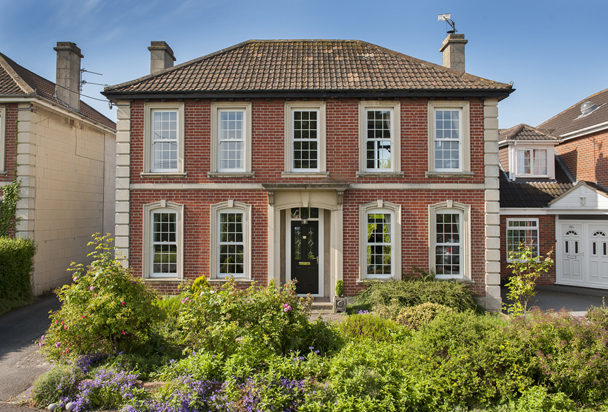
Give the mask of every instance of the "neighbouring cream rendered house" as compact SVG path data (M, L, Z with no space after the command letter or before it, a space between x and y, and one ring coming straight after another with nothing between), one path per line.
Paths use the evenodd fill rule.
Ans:
M79 100L81 50L74 43L58 42L57 47L57 83L53 83L31 72L0 53L0 194L3 186L12 182L16 166L17 177L21 180L21 199L18 204L19 222L15 236L33 238L38 246L33 279L33 291L37 295L70 281L70 273L66 271L71 262L86 263L91 260L86 256L92 249L86 246L94 232L114 232L115 123Z

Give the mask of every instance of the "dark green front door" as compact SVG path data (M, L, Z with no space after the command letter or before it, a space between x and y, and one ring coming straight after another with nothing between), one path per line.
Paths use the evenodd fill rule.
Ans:
M301 221L291 221L291 278L297 280L296 287L297 294L319 294L319 250L318 241L319 221L306 221L306 224Z

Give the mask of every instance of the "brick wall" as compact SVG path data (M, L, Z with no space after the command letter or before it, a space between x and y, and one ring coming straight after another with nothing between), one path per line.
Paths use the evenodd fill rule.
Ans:
M518 216L501 215L501 257L501 276L502 280L511 275L511 270L507 268L508 263L507 260L508 255L506 241L507 236L506 225L507 218L520 219L539 218L539 233L540 255L546 255L549 251L553 251L552 257L555 261L555 248L556 244L555 223L555 216L551 215L532 215ZM556 280L556 270L555 265L549 270L548 275L541 278L536 283L541 285L554 284Z
M605 187L608 187L608 131L602 131L582 137L569 140L555 147L557 153L559 154L578 181L584 180L598 183Z
M13 180L13 176L15 164L16 149L15 130L15 124L18 115L17 104L5 104L6 112L5 127L6 131L5 138L5 153L4 162L6 175L0 175L0 182L9 182Z
M184 100L185 126L185 170L187 178L140 177L143 171L144 121L144 101L132 102L130 108L130 184L155 183L298 183L321 182L372 183L453 183L484 184L484 102L480 99L470 99L471 170L474 177L428 178L424 175L428 170L428 99L401 99L401 168L405 177L380 178L355 176L359 169L359 101L355 99L326 100L326 168L329 173L328 178L285 178L280 176L284 169L285 135L285 99L258 100L252 102L252 169L255 174L254 178L210 178L206 175L210 170L210 143L211 101ZM359 277L359 205L380 199L402 205L402 270L407 273L415 266L425 270L429 267L428 223L428 205L449 200L471 205L471 266L473 282L472 289L481 296L485 296L485 251L484 190L351 190L344 194L344 233L343 237L345 293L351 296L363 287L356 283ZM253 221L252 258L252 275L254 280L266 284L268 277L268 198L265 190L222 190L170 191L160 188L153 190L130 190L129 241L129 264L137 276L142 274L142 206L162 199L185 205L184 228L185 233L184 268L186 278L195 278L201 275L210 275L209 244L210 205L231 199L252 205ZM153 283L163 294L175 291L176 283Z

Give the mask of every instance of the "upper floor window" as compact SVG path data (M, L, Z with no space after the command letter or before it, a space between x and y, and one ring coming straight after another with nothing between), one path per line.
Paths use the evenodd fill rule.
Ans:
M543 176L547 175L547 149L517 149L517 175L526 175Z
M212 117L211 122L212 126L211 163L211 176L217 173L222 175L227 173L239 175L251 173L251 102L212 102Z
M360 174L373 173L399 172L400 168L400 102L368 101L361 101L359 113L360 121L360 137L359 141L360 153Z
M289 173L311 173L316 174L321 173L325 174L325 107L324 102L286 102L286 137L285 170Z
M144 159L144 174L148 173L169 174L183 174L184 170L184 115L183 103L147 103L145 107L144 118L144 144L145 148Z
M5 155L6 151L5 147L6 143L5 135L6 127L6 110L4 106L0 106L0 175L5 174Z
M453 101L445 102L429 101L429 167L430 173L457 173L470 172L469 101Z

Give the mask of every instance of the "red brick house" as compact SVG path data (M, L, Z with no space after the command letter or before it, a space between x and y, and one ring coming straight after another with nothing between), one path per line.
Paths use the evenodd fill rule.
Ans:
M94 232L112 232L114 227L115 136L115 123L80 100L80 67L83 56L75 43L57 42L57 83L47 80L18 64L0 52L0 196L3 186L10 184L15 177L21 182L17 214L20 219L15 236L35 239L37 250L34 263L33 290L36 295L70 282L70 273L66 271L71 262L86 263L92 261L87 255L91 250L86 246Z
M501 266L501 274L506 277L510 272L506 269L509 250L515 250L521 241L532 243L542 255L553 249L556 264L549 277L540 281L550 283L607 289L608 282L608 159L608 89L588 97L535 128L523 124L500 132L501 192L501 254L503 258Z
M205 275L213 282L223 282L231 275L241 284L297 281L297 291L332 301L337 280L344 280L346 295L353 296L369 280L399 279L416 267L436 272L437 277L468 282L489 309L500 308L499 270L498 102L514 90L509 86L464 73L464 36L452 34L443 42L449 68L432 64L362 41L322 40L288 40L248 41L174 67L173 51L163 42L152 42L151 75L106 88L104 92L118 107L117 142L116 245L134 271L164 292L172 292L181 281Z

